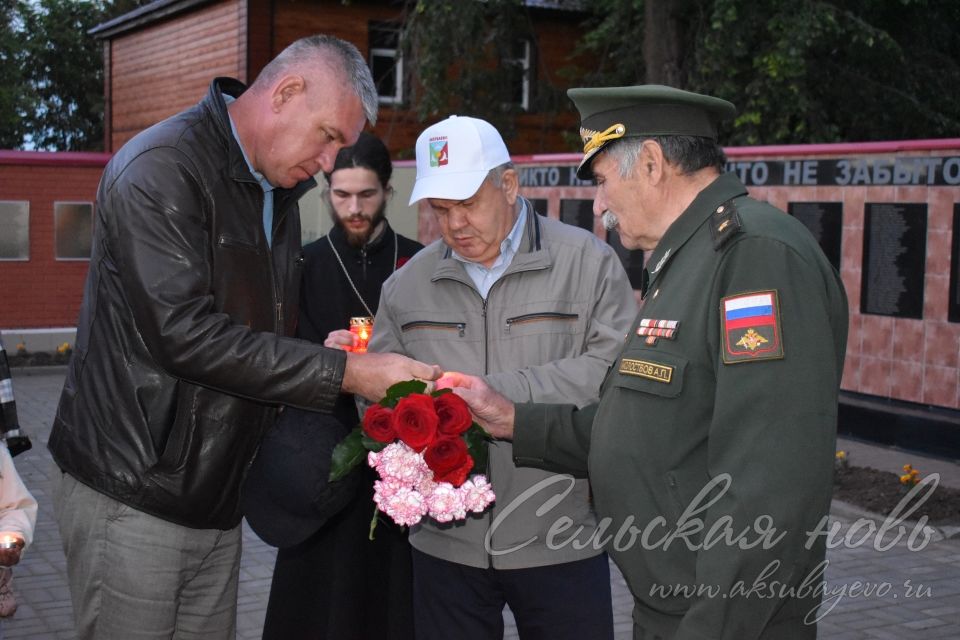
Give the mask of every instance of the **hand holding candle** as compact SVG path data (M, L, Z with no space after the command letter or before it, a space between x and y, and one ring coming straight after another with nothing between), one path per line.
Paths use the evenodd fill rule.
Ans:
M24 546L24 540L22 536L16 533L8 532L0 532L0 566L12 566L17 564L20 559L21 552Z
M350 317L350 332L356 335L357 338L353 347L352 351L356 353L366 353L368 343L372 335L373 329L374 318L370 317Z
M358 337L348 329L337 329L330 332L322 344L326 347L348 351L352 351L358 339Z

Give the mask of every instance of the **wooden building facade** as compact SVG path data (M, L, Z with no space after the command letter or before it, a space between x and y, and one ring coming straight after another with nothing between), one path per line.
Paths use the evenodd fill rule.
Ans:
M212 77L231 76L249 84L269 60L298 38L324 32L356 44L377 74L397 61L396 38L403 16L403 3L389 0L354 0L347 4L333 0L159 0L97 27L91 32L103 41L105 64L105 150L114 152L139 131L196 103L205 93ZM529 69L530 78L555 76L556 71L569 63L567 57L579 35L583 13L558 8L563 2L532 2L534 39L522 45L520 62ZM381 108L375 133L384 139L394 156L411 157L416 136L429 124L419 121L407 102L402 77L381 85ZM559 115L522 111L515 119L516 135L507 141L512 153L527 154L563 151L567 146L563 134L573 129L577 119L572 109ZM532 81L521 90L531 91Z

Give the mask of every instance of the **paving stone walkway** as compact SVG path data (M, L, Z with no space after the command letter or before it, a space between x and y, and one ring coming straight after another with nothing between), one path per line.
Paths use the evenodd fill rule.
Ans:
M886 639L960 639L960 537L947 538L938 530L926 531L931 538L921 545L926 533L909 523L896 543L897 530L883 536L870 532L880 526L867 515L845 505L835 504L830 524L838 527L836 547L829 550L824 603L819 638L831 640ZM35 541L15 570L15 586L21 606L14 618L1 623L0 638L38 640L74 638L71 607L65 574L65 564L50 502L51 485L56 469L45 446L63 380L64 368L13 370L14 386L21 423L34 442L34 449L16 458L18 470L40 504ZM260 639L275 552L245 527L239 594L237 639ZM960 465L945 461L930 460L908 452L884 449L863 443L845 441L840 445L854 451L854 462L893 471L907 461L926 472L938 471L953 486L960 486ZM617 640L630 640L632 598L621 576L614 566L612 580ZM518 638L508 611L506 639Z

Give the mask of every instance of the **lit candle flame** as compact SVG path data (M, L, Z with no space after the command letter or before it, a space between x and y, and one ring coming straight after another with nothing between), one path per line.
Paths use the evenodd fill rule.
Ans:
M0 545L4 548L11 548L23 545L23 538L18 535L10 533L0 534Z

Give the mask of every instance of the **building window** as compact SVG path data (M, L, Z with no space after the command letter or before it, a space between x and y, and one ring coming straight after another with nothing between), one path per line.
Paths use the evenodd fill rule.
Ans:
M0 260L23 261L29 260L29 201L0 201L0 227L3 231L0 235Z
M400 104L403 100L403 60L399 47L399 39L400 35L399 26L394 23L385 23L371 22L369 26L370 57L369 64L378 92L380 104Z
M60 260L89 260L92 248L92 221L93 205L89 202L55 202L54 207L55 241L55 259Z
M518 106L524 111L529 111L531 106L532 66L532 43L528 40L521 40L515 44L512 58L504 60L504 64L513 67L515 71L511 76L512 87L511 100L512 104Z

